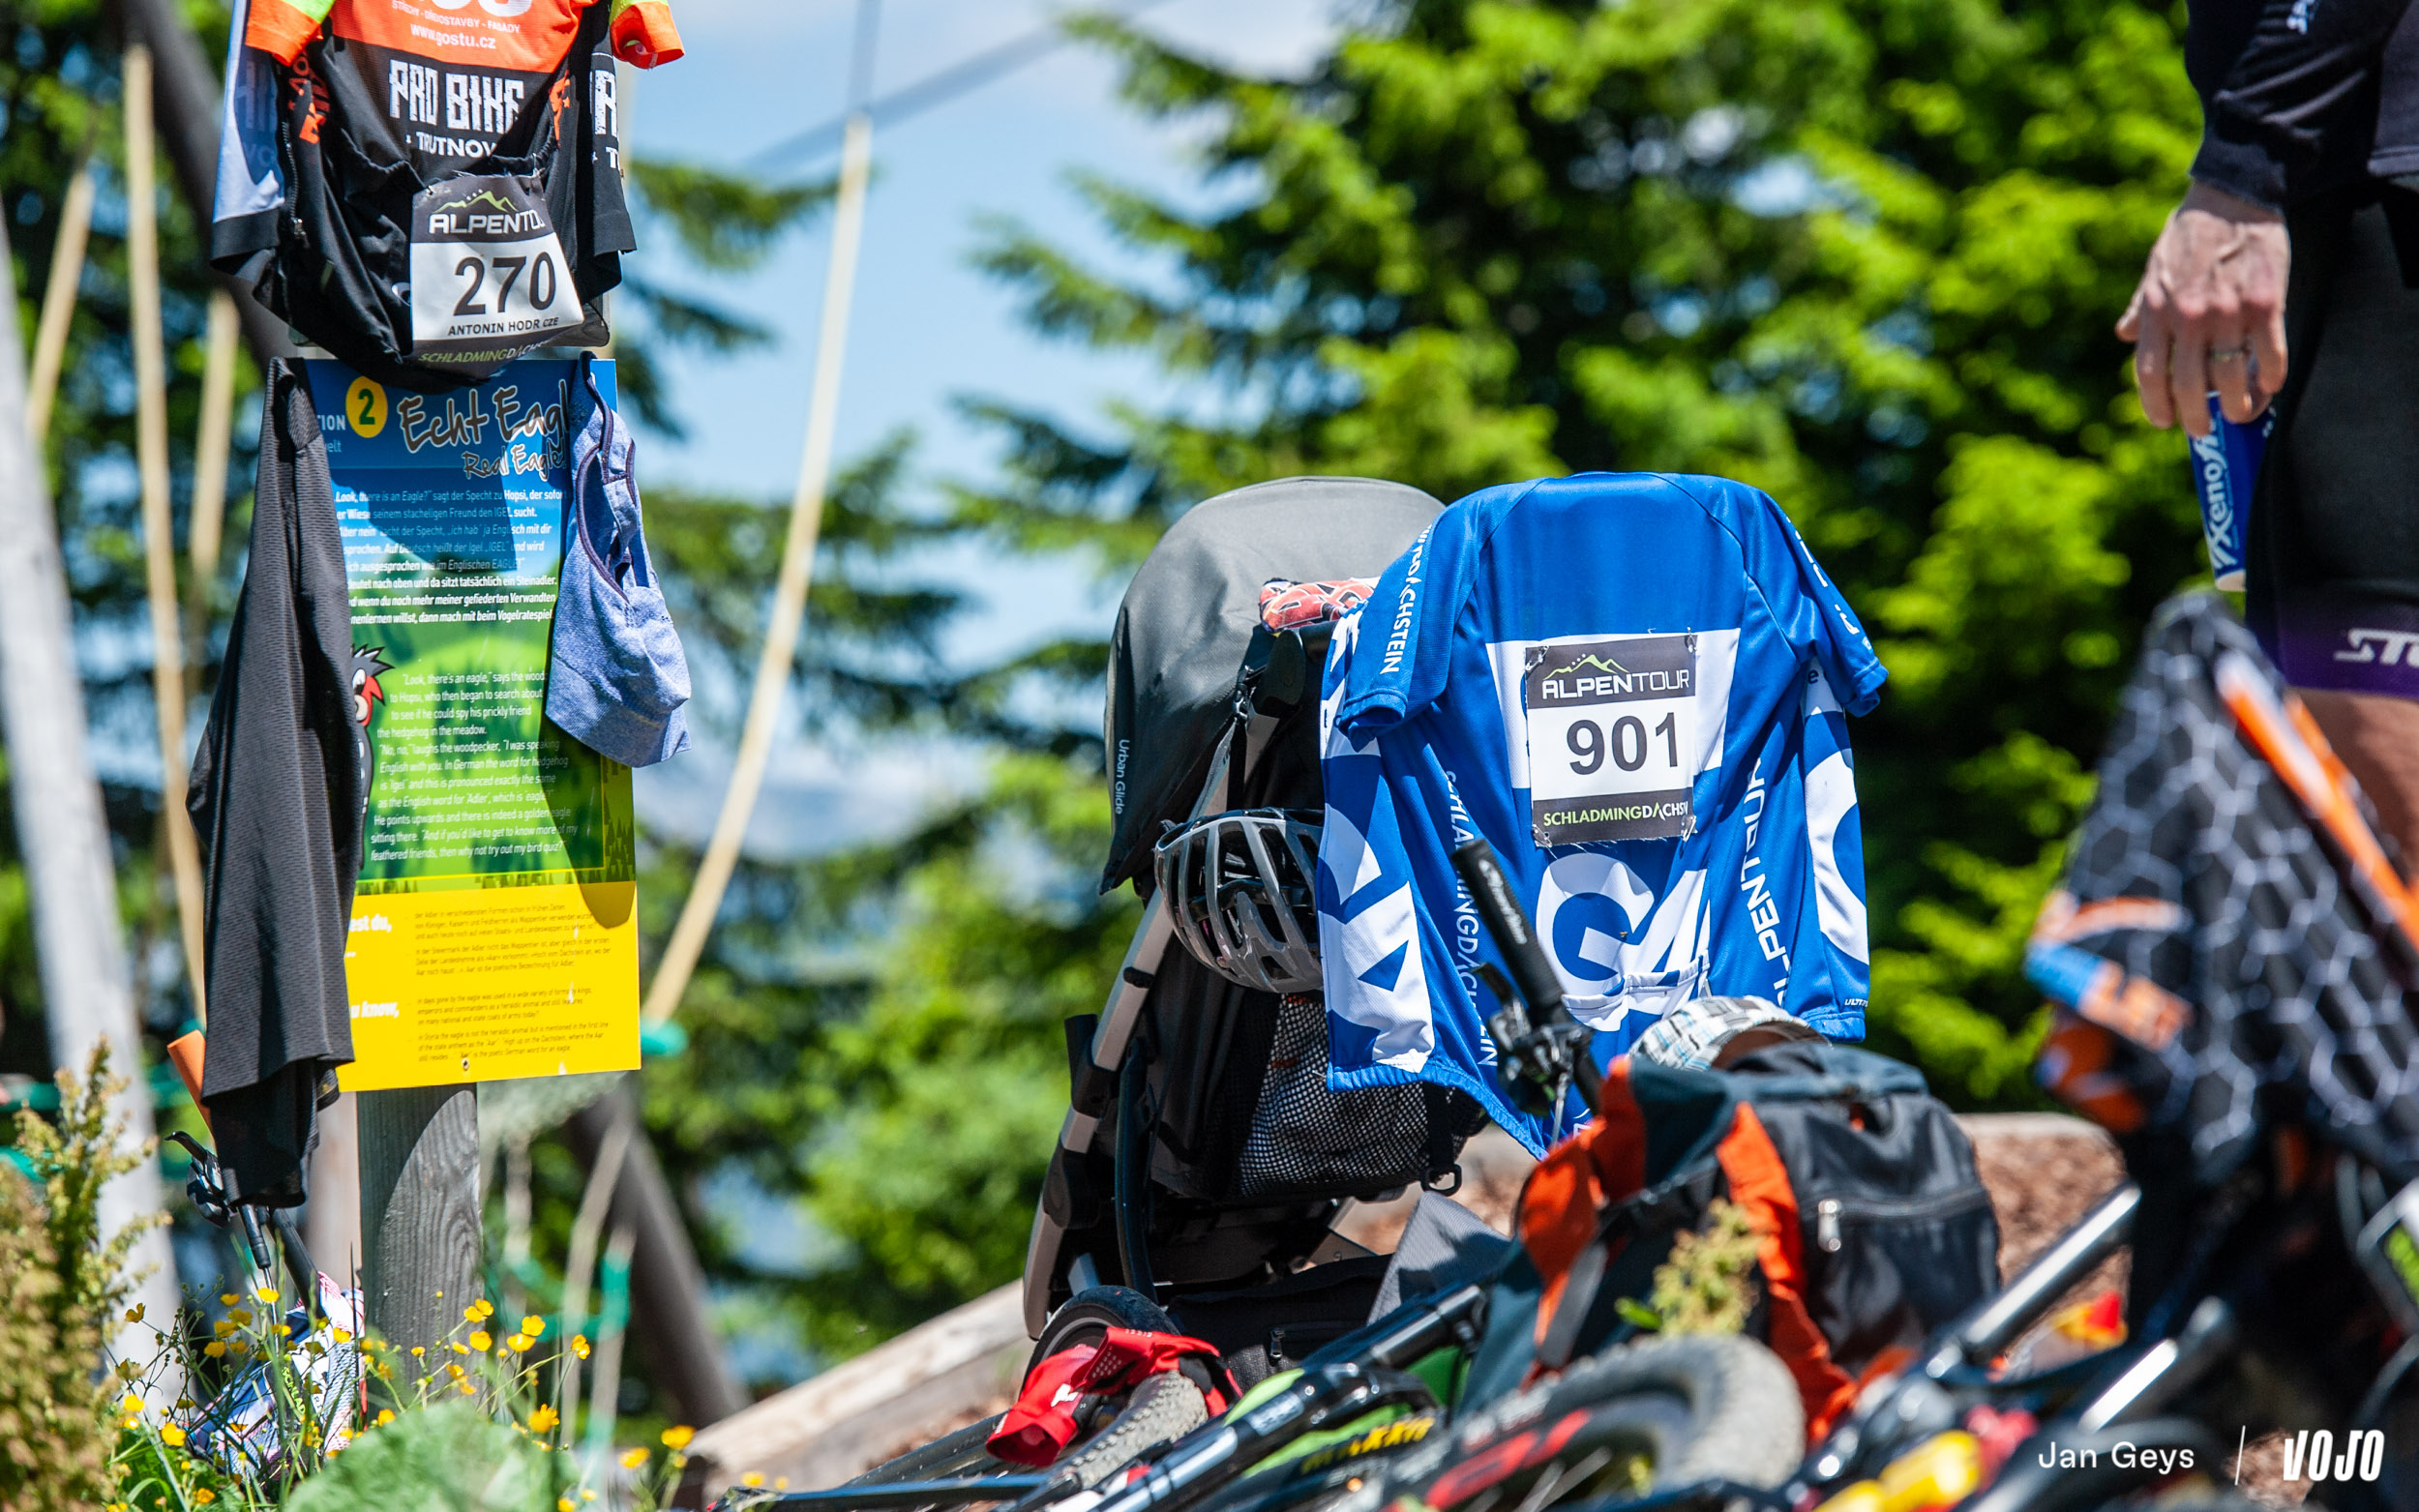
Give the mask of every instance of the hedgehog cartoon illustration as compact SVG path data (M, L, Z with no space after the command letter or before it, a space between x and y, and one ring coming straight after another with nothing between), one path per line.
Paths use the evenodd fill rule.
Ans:
M373 717L387 697L378 680L378 675L394 669L383 658L383 647L356 645L353 649L351 677L352 710L362 769L362 791L366 801L373 788L376 759L376 745L372 729Z

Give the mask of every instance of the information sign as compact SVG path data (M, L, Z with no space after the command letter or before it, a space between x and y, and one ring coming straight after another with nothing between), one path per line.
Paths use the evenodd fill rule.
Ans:
M333 360L305 364L329 456L354 626L352 692L369 781L366 845L345 958L355 1060L339 1072L344 1089L363 1090L633 1068L639 1065L635 837L629 770L570 739L543 718L552 619L561 561L569 447L581 410L578 361L516 360L485 383L436 396L388 388ZM600 391L612 400L612 364L595 364Z

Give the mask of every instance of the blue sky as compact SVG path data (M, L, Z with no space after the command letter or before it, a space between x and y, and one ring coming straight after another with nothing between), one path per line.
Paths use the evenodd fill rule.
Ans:
M995 460L994 439L957 419L950 401L959 395L1008 396L1082 424L1111 400L1182 398L1143 362L1046 341L1021 325L1010 294L969 265L983 216L1009 214L1085 257L1111 262L1118 253L1084 213L1067 180L1075 170L1098 172L1186 200L1203 193L1187 154L1187 128L1146 122L1118 102L1115 71L1100 54L1072 45L876 134L875 168L837 427L844 460L904 426L918 433L917 488L984 477ZM843 109L857 0L678 0L685 58L634 78L626 130L635 153L737 168L763 148L830 120ZM641 477L786 502L795 478L828 245L827 227L818 223L752 277L701 280L667 247L641 248L640 271L745 310L780 333L770 352L672 364L674 402L692 426L687 442L642 441ZM784 742L749 837L751 850L791 854L859 838L975 774L967 754L944 748L879 749L817 739L814 710L791 710L801 739ZM1115 613L1117 586L1096 584L1080 564L1012 573L965 555L938 563L985 600L952 648L964 659L1000 655L1073 627L1104 628ZM1143 12L1141 25L1186 46L1258 73L1299 73L1334 35L1329 0L1163 0ZM874 91L880 97L1030 30L1064 8L1027 0L883 0ZM695 837L710 825L730 756L712 744L640 775L640 805L650 822ZM829 160L795 163L798 176L830 174Z

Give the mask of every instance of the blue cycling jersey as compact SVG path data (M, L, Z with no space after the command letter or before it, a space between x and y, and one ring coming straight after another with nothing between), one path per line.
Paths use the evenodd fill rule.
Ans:
M1448 861L1450 848L1476 834L1496 846L1606 1064L1671 1005L1705 994L1766 996L1834 1038L1861 1039L1868 978L1863 859L1845 713L1867 712L1886 674L1857 618L1769 495L1726 479L1643 474L1590 474L1489 489L1452 505L1381 578L1366 608L1339 627L1328 661L1321 726L1327 808L1318 894L1333 1087L1423 1080L1468 1091L1503 1126L1538 1151L1571 1122L1575 1102L1547 1120L1516 1112L1498 1087L1483 1020L1496 1007L1472 971L1495 956Z

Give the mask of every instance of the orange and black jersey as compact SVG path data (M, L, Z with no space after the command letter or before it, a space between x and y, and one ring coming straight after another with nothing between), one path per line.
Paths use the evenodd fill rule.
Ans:
M231 93L212 255L221 269L251 279L264 303L310 340L380 381L430 390L479 381L519 351L540 344L598 345L607 338L598 298L619 282L619 254L635 247L623 193L614 62L650 66L681 55L667 0L253 0L239 10L238 85ZM514 206L512 245L472 246L414 210L415 202L482 201ZM522 304L505 309L516 288L489 279L526 266ZM226 193L229 163L242 169L236 194ZM524 310L529 292L544 294L545 310Z
M667 0L253 0L243 28L246 44L295 69L315 41L322 71L352 74L376 110L352 126L367 138L385 137L398 155L428 175L460 167L497 149L531 101L549 91L593 9L607 11L607 45L613 58L645 68L679 58L683 51Z

